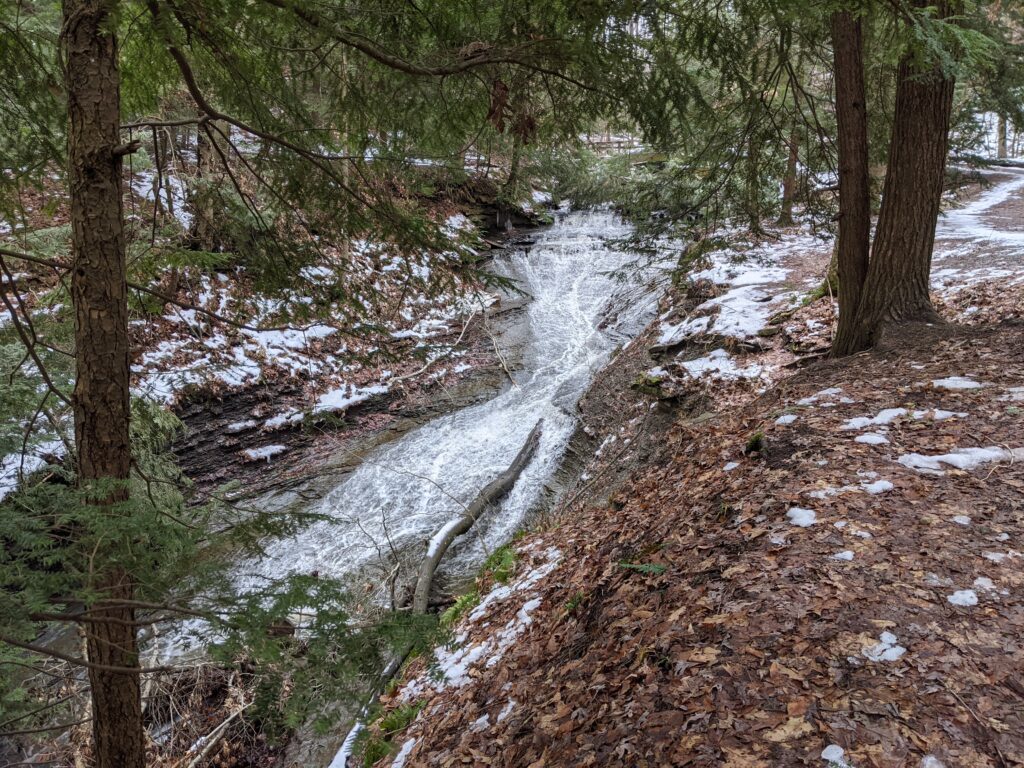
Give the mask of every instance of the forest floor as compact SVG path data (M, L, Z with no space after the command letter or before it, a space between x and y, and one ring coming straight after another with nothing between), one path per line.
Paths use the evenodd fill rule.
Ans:
M594 406L584 399L584 428L598 447L560 515L517 545L518 569L510 584L481 584L482 601L456 626L451 644L412 664L403 685L384 702L389 709L416 703L420 714L402 731L382 735L393 745L392 766L656 766L995 767L1024 765L1024 577L1024 442L1020 438L1024 398L1024 231L1024 171L991 174L992 186L972 194L940 224L933 280L938 307L952 323L899 327L875 350L836 362L821 358L835 317L831 298L807 299L828 261L831 245L799 230L773 242L732 246L670 298L646 336L624 349L609 369L622 368L616 387L599 378L594 392L613 396L618 419L586 419ZM671 426L651 431L652 413Z

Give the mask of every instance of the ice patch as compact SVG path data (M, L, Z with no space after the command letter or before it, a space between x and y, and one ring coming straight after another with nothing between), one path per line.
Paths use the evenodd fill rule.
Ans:
M902 657L906 651L905 647L898 645L896 636L890 632L886 631L881 633L879 643L863 651L863 655L871 661L875 662L888 661L895 661Z
M809 509L797 507L792 507L787 511L786 516L792 525L800 527L809 527L817 522L815 511Z
M958 376L953 376L941 379L933 380L932 384L935 388L939 388L953 390L964 390L977 389L986 385L969 378Z
M987 463L1006 461L1013 461L1024 457L1024 448L1006 449L996 446L967 448L955 452L931 456L914 453L902 455L896 460L904 466L917 471L936 474L944 474L943 465L962 470L971 470Z
M417 739L413 738L405 742L391 764L391 768L404 768L407 760L417 742Z
M247 461L254 461L265 460L269 463L271 458L287 451L288 447L284 445L269 445L258 448L246 449L240 452Z
M681 366L694 378L708 377L728 379L755 378L760 376L763 370L761 366L756 364L745 367L738 366L734 359L730 357L724 349L716 349L706 356L692 360L681 362Z
M964 607L970 607L978 604L978 599L975 590L959 590L948 596L947 597L948 602L954 605Z
M845 759L845 752L843 748L834 744L830 744L821 753L821 758L829 764L829 768L853 768Z

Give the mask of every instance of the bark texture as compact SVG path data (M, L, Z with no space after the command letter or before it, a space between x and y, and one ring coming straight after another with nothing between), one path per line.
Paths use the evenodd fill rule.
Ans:
M868 274L864 287L853 336L845 351L850 352L869 347L876 342L880 329L885 323L937 319L929 294L929 281L934 240L944 181L952 103L955 82L937 67L922 71L915 67L909 57L902 60L898 68L895 113L883 197Z
M838 131L839 181L839 229L835 256L838 281L839 322L832 354L841 355L856 351L856 319L864 284L868 274L870 241L870 198L868 142L863 53L863 36L861 20L848 12L836 12L831 17L831 32L834 54L835 88Z
M76 380L73 401L80 484L87 487L99 481L127 481L131 460L129 433L129 356L122 195L122 156L126 149L121 147L118 54L114 32L116 0L63 0L64 25L62 35L69 117L68 152L73 261L71 293L75 310ZM94 752L97 768L143 768L145 757L138 673L122 670L139 668L133 609L113 605L105 611L96 611L86 628L93 715ZM131 577L118 568L93 573L94 585L112 601L130 600L134 593ZM128 498L123 486L98 502L112 506Z
M792 226L794 222L793 213L798 184L797 176L799 156L799 145L800 137L798 128L794 125L791 131L788 143L789 151L786 170L783 178L781 208L777 226Z
M1008 157L1007 125L1007 121L1005 116L1001 114L997 118L997 158L1003 159Z

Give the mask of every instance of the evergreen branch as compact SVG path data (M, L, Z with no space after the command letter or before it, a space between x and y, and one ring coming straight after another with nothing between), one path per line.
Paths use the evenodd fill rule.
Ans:
M15 329L27 352L32 358L45 384L52 393L68 406L72 405L70 398L56 386L35 349L38 342L34 329L23 305L21 310L26 313L25 320L29 325L29 330L25 329L25 324L17 309L11 301L8 290L0 284L0 297L7 309ZM0 268L7 276L13 286L13 275L0 255ZM13 291L20 305L20 297Z
M212 106L199 86L196 76L187 58L179 47L165 33L164 42L168 53L174 61L181 74L187 90L198 108L202 111L209 120L221 120L234 126L239 129L287 150L308 161L328 176L347 194L371 210L376 210L375 206L355 190L324 161L333 158L304 148L275 133L271 133L218 110ZM147 0L147 6L155 23L161 24L160 10L157 0Z
M413 63L385 50L372 40L355 32L329 24L319 16L302 7L294 0L261 0L266 4L291 12L310 27L329 35L343 44L359 51L375 61L393 70L414 76L429 77L442 77L464 73L481 67L496 64L510 64L530 68L536 67L528 61L526 48L551 41L541 40L531 41L530 45L516 49L506 50L490 47L483 51L443 65L429 66Z
M54 658L71 664L89 669L117 674L130 674L135 675L139 674L166 673L178 671L180 667L153 667L149 668L135 667L126 667L96 663L52 649L21 641L4 635L0 635L0 642L40 655Z

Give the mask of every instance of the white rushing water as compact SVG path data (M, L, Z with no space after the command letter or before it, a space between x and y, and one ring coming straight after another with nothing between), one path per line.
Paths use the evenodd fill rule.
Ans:
M625 283L609 273L636 257L610 247L604 240L628 235L628 228L609 212L570 213L539 236L533 248L502 257L494 269L513 280L532 298L526 306L526 337L521 369L513 373L516 384L490 400L435 419L375 451L320 502L320 511L332 519L315 523L295 537L270 543L264 558L248 567L244 580L283 576L290 572L313 572L334 577L366 572L393 551L420 553L436 530L458 515L483 487L508 466L538 420L543 419L543 433L537 452L505 502L479 520L465 540L451 551L442 568L448 573L467 573L476 568L484 554L508 540L540 498L544 486L558 466L575 425L575 406L594 375L606 362L613 348L643 327L655 311L654 293L633 283Z

